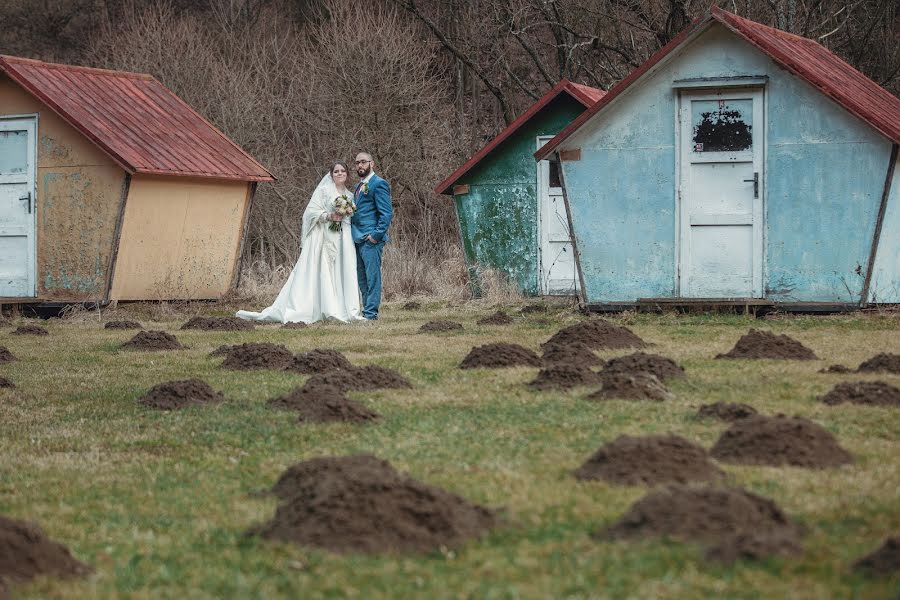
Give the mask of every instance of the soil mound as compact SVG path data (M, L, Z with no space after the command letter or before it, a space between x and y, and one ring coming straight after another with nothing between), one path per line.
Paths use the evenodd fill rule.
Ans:
M353 390L358 391L368 391L387 388L392 389L412 388L411 383L396 371L375 365L368 365L364 367L350 367L350 369L335 370L330 372L316 374L307 381L306 386L326 385L335 387L344 392Z
M697 418L714 418L725 421L731 422L750 417L758 414L755 408L749 405L742 403L732 403L717 402L710 404L705 404L701 406L696 415Z
M460 364L460 368L466 369L473 368L497 368L523 366L541 367L542 363L540 358L532 351L517 344L499 343L493 343L474 347Z
M267 404L271 407L295 411L299 414L298 422L305 423L347 422L352 423L368 422L378 419L379 415L357 402L347 399L339 388L324 384L310 386L308 385L297 389L287 395L269 400Z
M569 344L553 344L544 346L542 358L545 364L565 364L588 368L599 365L605 364L605 362L597 356L590 347L581 342L574 342Z
M339 370L353 370L353 364L339 351L331 349L321 349L317 348L307 352L296 356L288 369L303 374L311 374L324 373Z
M40 527L36 524L0 516L0 596L4 591L4 583L25 582L39 575L47 575L61 577L73 577L84 576L94 571L91 567L79 561L73 557L67 547L46 537Z
M601 389L587 396L587 400L598 401L616 399L620 399L644 401L665 401L672 400L676 397L652 374L640 371L632 373L616 373L600 374L603 384Z
M45 328L37 325L24 325L17 327L13 332L12 330L11 335L28 335L45 336L50 334Z
M805 418L780 415L773 417L757 416L737 420L720 437L710 452L713 457L726 463L779 466L786 465L810 468L821 468L834 467L853 462L853 457L839 445L832 434L819 425Z
M441 489L427 485L398 472L388 463L369 455L344 457L324 457L301 462L289 468L272 489L282 500L272 521L251 530L250 534L322 548L339 553L358 552L372 554L429 552L441 547L455 547L469 539L479 537L497 524L495 512Z
M161 410L174 410L193 405L202 405L219 402L225 399L223 394L214 390L204 381L197 379L165 382L155 386L137 402L149 408Z
M847 366L840 364L836 364L819 370L819 373L851 373L854 371Z
M658 435L638 437L624 435L603 446L574 473L579 480L603 480L620 485L653 485L695 482L716 482L725 475L709 458L705 449L678 436L672 435Z
M4 377L0 377L0 389L11 389L16 387L14 383L10 380Z
M681 486L672 486L665 489L652 491L636 502L617 522L596 534L600 539L639 539L668 537L685 541L701 542L710 547L708 557L726 560L738 557L737 549L753 550L760 556L776 553L793 554L800 551L800 540L804 533L803 528L790 520L774 502L738 488L704 488Z
M232 350L241 346L242 345L221 345L213 351L208 355L212 357L219 356L225 356L229 354Z
M541 390L558 388L569 389L574 387L595 385L601 381L599 375L585 367L566 364L552 364L542 369L529 385L533 388Z
M888 537L882 546L872 553L857 560L853 566L854 570L860 571L870 575L888 577L900 571L900 536Z
M645 342L628 328L619 326L602 319L596 319L569 326L558 331L546 342L542 346L546 346L554 344L569 344L573 342L581 342L593 349L607 349L640 348L648 346Z
M655 375L661 382L667 379L685 377L685 370L671 359L658 355L638 352L630 355L610 359L606 364L603 370L603 374L616 373L624 373L643 372Z
M412 301L408 302L407 302L403 305L403 309L408 311L417 310L421 309L421 305L419 302Z
M462 330L463 328L462 324L457 322L451 321L437 320L439 321L431 321L426 323L419 328L419 333L426 333L455 331Z
M813 360L817 358L814 352L798 341L784 334L775 334L771 332L751 328L748 333L740 338L733 349L726 353L717 355L716 359L771 359L794 360Z
M265 343L246 343L234 346L228 351L221 367L226 369L235 370L284 369L294 362L294 354L283 345L264 342Z
M192 318L181 326L181 330L224 331L239 331L254 330L255 326L252 322L234 317L206 317L198 316Z
M0 346L0 364L3 364L19 360L9 351L9 349L3 346Z
M900 374L900 354L884 353L880 353L867 360L860 364L857 370L859 372L887 372L896 374Z
M288 330L295 329L293 330L300 329L305 329L309 326L307 324L301 321L296 322L291 322L285 323L279 328L284 329L290 329Z
M836 385L832 390L817 399L829 405L836 405L844 402L875 406L900 406L900 389L887 383L879 381L870 382L866 381L859 382L846 382Z
M548 312L548 306L544 304L530 304L525 306L520 310L523 315L529 314L544 313Z
M104 329L122 330L137 329L143 329L143 326L139 323L135 321L129 320L116 320L114 321L109 321L104 325Z
M477 321L477 325L508 325L513 323L513 319L508 314L503 311L498 311L493 314Z
M158 351L180 349L184 348L180 343L175 336L163 331L151 330L146 331L141 331L130 340L124 343L121 348L131 350Z

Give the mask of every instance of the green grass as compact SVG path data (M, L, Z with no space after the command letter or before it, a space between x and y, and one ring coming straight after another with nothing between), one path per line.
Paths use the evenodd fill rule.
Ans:
M20 389L0 391L0 514L35 521L97 572L85 580L42 579L15 589L24 598L315 598L336 597L519 598L893 598L900 587L900 578L869 579L851 572L851 563L900 530L900 416L895 409L823 405L814 399L840 380L876 377L900 386L900 376L824 375L817 370L836 361L853 367L878 351L900 352L900 319L891 316L787 317L763 322L736 315L629 315L617 318L687 369L688 377L671 385L678 398L671 403L586 402L587 389L565 392L533 392L525 386L536 369L461 370L456 367L472 346L495 341L517 342L534 349L560 327L581 318L566 310L520 318L510 327L478 327L475 321L493 311L479 307L430 308L410 313L388 305L380 322L354 326L322 325L292 332L264 326L252 333L177 332L185 317L143 324L175 333L189 349L167 353L124 352L117 347L135 332L101 330L95 317L45 323L51 337L10 336L11 326L0 331L0 342L21 359L0 368ZM597 447L621 434L675 433L710 447L725 425L692 418L700 404L718 400L750 403L765 413L801 414L824 425L857 457L853 466L823 471L723 465L731 482L771 498L808 529L803 556L723 566L704 562L700 547L670 542L597 542L589 534L620 516L646 489L575 481L571 474ZM260 496L290 464L314 456L371 452L424 481L505 511L505 525L459 549L422 556L345 556L245 537L247 528L272 516L275 500ZM296 425L292 414L267 409L264 401L302 384L306 377L282 372L231 372L218 369L221 359L206 356L217 346L248 341L281 342L297 353L321 346L339 349L357 364L378 364L399 370L415 383L412 390L350 393L384 416L376 425ZM816 350L822 361L713 361L752 326L790 334ZM140 408L135 400L156 382L200 376L226 395L226 403L165 414ZM464 322L464 332L423 336L415 332L424 321L447 317Z

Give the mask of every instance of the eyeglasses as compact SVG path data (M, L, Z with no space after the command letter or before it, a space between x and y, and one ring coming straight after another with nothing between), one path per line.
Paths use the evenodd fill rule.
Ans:
M369 163L373 162L370 160L356 160L355 163L356 165L360 165Z

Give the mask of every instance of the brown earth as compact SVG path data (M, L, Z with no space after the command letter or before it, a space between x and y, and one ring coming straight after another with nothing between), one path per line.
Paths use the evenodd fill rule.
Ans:
M599 375L588 368L567 364L553 364L543 368L529 385L530 387L541 390L558 388L569 389L574 387L595 385L601 381Z
M819 373L850 373L855 372L847 366L840 364L836 364L819 370Z
M123 330L134 329L143 329L143 326L139 323L135 321L129 320L116 320L105 323L104 329Z
M75 559L67 547L46 537L41 528L33 523L11 519L0 515L0 596L4 593L6 584L26 582L38 576L46 575L65 578L86 576L93 571L92 567Z
M419 333L440 332L444 332L462 330L463 328L461 323L450 321L439 320L437 321L431 321L426 323L419 328Z
M676 397L652 374L644 372L635 372L633 373L618 373L600 374L603 384L601 389L587 396L587 400L598 401L616 399L647 401L663 401L672 400Z
M545 304L530 304L525 306L521 309L521 313L523 314L546 313L548 310L548 306Z
M246 343L234 346L227 352L226 357L220 368L238 370L284 369L293 363L294 359L293 353L283 345L264 342L262 343Z
M833 435L821 426L805 418L780 415L769 417L759 415L735 421L720 437L709 453L715 458L726 463L781 466L785 465L810 468L820 468L835 467L853 462L853 457L839 445Z
M0 389L6 388L7 389L12 389L16 387L14 383L10 380L4 377L0 376Z
M28 335L45 336L50 334L45 328L37 325L23 325L11 332L11 335Z
M849 403L876 406L900 406L900 389L882 381L862 381L858 382L845 382L837 385L827 393L817 398L828 405L837 405L845 402Z
M235 345L221 345L216 349L210 352L209 356L213 357L218 356L225 356L229 354L232 350L241 346L239 343Z
M326 549L338 553L421 553L457 546L470 539L480 537L497 524L498 519L493 510L471 503L455 494L425 484L397 471L388 463L368 454L343 457L321 457L295 464L281 476L272 491L282 500L272 520L251 530L249 534Z
M301 321L296 322L291 322L285 323L279 328L284 329L305 329L309 326L307 324Z
M564 344L575 342L581 342L593 349L601 349L605 350L629 348L642 348L648 345L628 328L619 326L602 319L594 319L566 327L558 331L546 342L542 346L546 346L559 343Z
M610 359L606 364L603 370L603 374L618 373L646 372L656 376L661 382L667 379L685 377L685 370L669 358L654 354L648 354L640 352L629 355Z
M814 352L798 341L784 334L775 334L771 332L751 328L748 333L741 337L733 349L726 353L716 355L716 359L771 359L794 360L813 360L817 358Z
M477 321L477 325L508 325L513 323L513 319L508 314L503 311L498 311L493 314Z
M544 346L542 359L545 364L565 364L588 368L599 365L605 364L605 362L597 356L591 348L582 342L573 342L568 344L553 344Z
M893 536L886 539L882 546L870 554L863 557L856 561L853 566L854 570L873 576L889 577L900 571L900 536Z
M197 379L171 381L158 384L151 389L137 401L146 407L161 410L174 410L193 405L203 405L220 402L224 400L223 394L214 390L204 381Z
M701 406L696 415L697 418L714 418L732 422L759 414L754 407L743 403L732 403L716 402L711 404L705 404Z
M349 370L353 369L352 363L340 352L336 350L316 348L308 352L297 355L291 364L287 369L293 371L304 374L313 374L329 372L337 370Z
M198 316L190 319L182 325L181 330L224 331L243 331L254 330L255 326L252 322L234 317L210 317Z
M603 446L573 473L579 480L602 480L621 485L652 485L695 482L715 482L724 477L724 472L711 462L705 449L678 436L672 435L654 435L639 437L623 435Z
M151 330L138 332L131 340L124 343L120 348L131 350L136 350L155 351L181 349L184 348L180 343L175 336L163 331Z
M804 533L802 526L791 521L773 501L738 488L711 488L682 486L678 485L650 492L638 501L616 522L595 535L601 539L627 539L668 538L703 543L709 548L708 557L723 560L731 560L751 553L741 553L741 549L754 551L756 556L775 554L795 554L801 551L800 541Z
M325 385L334 386L343 392L348 391L368 391L387 388L392 389L407 389L412 387L411 383L396 371L375 365L368 365L364 367L354 367L313 375L305 384L310 386Z
M518 344L500 343L493 343L474 347L459 365L461 369L480 368L497 368L523 366L540 367L542 363L541 359L532 351Z
M412 301L408 302L407 302L403 305L403 309L408 311L417 310L421 309L421 305L419 302Z
M860 364L857 370L859 372L887 372L896 374L900 374L900 354L884 353L880 353L876 355Z
M298 421L302 423L348 422L353 423L360 423L372 421L378 419L379 415L358 402L347 399L339 388L325 384L311 386L307 385L301 387L286 395L269 400L267 404L274 408L291 410L299 414Z
M0 364L3 364L19 360L9 351L9 349L3 346L0 346Z

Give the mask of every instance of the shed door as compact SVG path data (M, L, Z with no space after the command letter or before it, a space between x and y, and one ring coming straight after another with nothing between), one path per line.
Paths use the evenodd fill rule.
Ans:
M35 180L35 118L0 120L0 297L33 297L35 286L34 276L35 266L35 220L34 216Z
M558 165L547 160L539 161L537 175L539 208L538 212L539 234L540 292L546 295L574 295L579 288L576 265L572 248ZM537 148L542 147L553 136L542 136L537 138Z
M762 297L763 229L763 145L764 119L762 89L716 93L683 93L680 102L680 130L679 287L681 296L699 298L735 298Z

